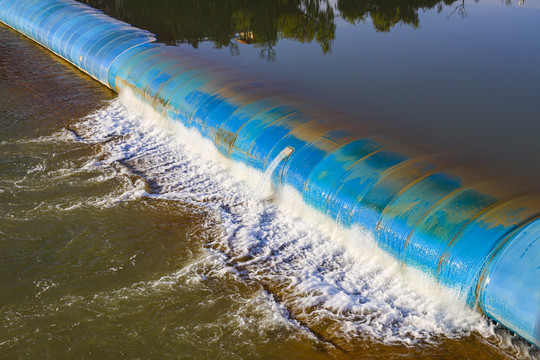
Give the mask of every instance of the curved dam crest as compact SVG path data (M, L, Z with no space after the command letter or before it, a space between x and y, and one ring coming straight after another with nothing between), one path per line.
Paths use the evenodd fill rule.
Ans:
M274 184L291 186L301 194L306 203L345 226L359 225L372 233L380 247L408 265L421 269L444 285L457 289L469 304L534 344L540 347L540 194L526 194L494 181L487 181L465 170L449 167L443 158L419 154L413 150L402 150L390 142L337 127L332 114L316 113L270 93L259 84L236 78L233 74L185 55L179 48L157 43L153 34L112 18L86 5L70 0L0 0L0 21L52 51L116 92L129 89L173 120L198 130L203 136L212 140L219 151L232 159L264 172L271 166ZM273 162L279 155L284 159L278 163Z

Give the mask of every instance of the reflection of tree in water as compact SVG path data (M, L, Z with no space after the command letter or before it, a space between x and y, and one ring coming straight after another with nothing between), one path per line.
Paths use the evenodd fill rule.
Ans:
M229 47L232 54L238 53L237 42L248 42L261 49L261 56L270 60L275 58L275 46L280 38L290 39L304 43L317 42L324 53L330 51L336 28L334 11L327 0L284 0L264 1L242 0L164 0L157 1L142 0L81 0L113 16L156 33L161 41L172 43L187 43L196 48L202 41L212 41L217 48Z
M464 18L468 16L465 6L465 0L462 0L460 4L458 4L455 8L447 17L447 19L451 18L455 13L459 14L460 16ZM479 0L474 0L477 1Z
M346 20L352 23L364 22L370 18L376 30L382 32L389 32L396 24L405 24L417 28L420 24L418 14L419 10L426 10L436 8L438 12L441 12L445 5L452 5L456 0L374 0L338 0L337 6L342 17Z
M336 27L335 20L337 11L346 21L353 23L364 22L370 18L376 31L389 32L396 24L405 24L415 28L419 26L419 11L435 8L440 12L444 6L453 4L456 0L338 0L335 8L329 4L329 0L270 0L264 1L242 0L80 0L136 26L153 31L161 41L172 43L187 43L196 48L202 41L211 41L216 48L228 47L232 55L239 53L238 43L247 43L259 48L261 57L272 61L276 58L275 47L279 39L289 39L304 43L317 42L324 53L330 52L335 35Z

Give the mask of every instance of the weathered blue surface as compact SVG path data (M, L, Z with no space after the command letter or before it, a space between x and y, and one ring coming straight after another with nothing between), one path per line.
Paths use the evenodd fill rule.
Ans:
M540 267L538 254L540 253L540 220L537 219L523 228L512 233L502 242L486 268L482 272L481 285L478 296L479 305L486 313L514 331L524 336L538 345L538 340L540 336L540 319L538 315L540 308L540 291L538 284L540 277Z
M276 184L292 186L302 195L305 202L346 226L359 226L372 233L381 247L408 265L419 268L445 285L457 289L470 304L535 344L540 346L540 219L540 196L520 194L503 185L486 182L460 169L448 168L443 158L422 156L414 151L398 149L393 143L336 126L333 115L311 112L301 105L273 94L259 84L242 79L216 66L186 55L178 48L155 43L154 35L109 17L94 9L71 0L0 0L0 21L20 32L51 50L115 91L128 88L176 121L197 129L204 136L212 140L222 153L264 172L283 149L289 147L294 150L275 170L272 177Z

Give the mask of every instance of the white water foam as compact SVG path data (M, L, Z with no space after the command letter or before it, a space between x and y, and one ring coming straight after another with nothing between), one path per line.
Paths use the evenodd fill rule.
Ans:
M271 179L274 172L280 163L288 157L293 151L293 149L289 147L285 147L276 157L270 164L264 173L255 190L258 195L263 196L271 196L273 192L272 184Z
M207 242L211 252L218 252L222 269L231 269L264 285L267 292L276 294L266 299L279 305L279 318L290 316L289 321L302 323L326 339L344 339L343 343L362 338L388 344L433 344L445 339L465 337L478 332L493 346L503 348L513 356L526 357L530 355L526 344L509 340L510 334L498 332L492 323L468 308L450 291L441 287L424 275L401 265L378 248L371 236L360 229L344 229L304 205L299 194L291 189L283 189L274 196L274 202L266 201L254 191L265 175L241 164L235 163L221 155L209 140L202 138L199 133L166 119L131 94L125 93L106 107L79 123L76 129L84 141L101 143L102 151L84 167L124 169L137 172L141 179L108 199L100 199L101 205L143 197L170 200L205 207L214 218L211 222L219 224L220 234ZM175 283L174 279L181 276L185 270L153 282L135 285L147 289Z

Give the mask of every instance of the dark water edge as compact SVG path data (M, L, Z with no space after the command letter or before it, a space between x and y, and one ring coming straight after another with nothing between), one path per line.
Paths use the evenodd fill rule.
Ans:
M0 243L0 313L3 329L0 334L0 352L3 358L62 357L93 358L278 358L282 359L315 358L467 358L488 359L507 358L504 347L488 342L477 332L455 339L439 337L434 343L409 346L403 344L386 345L368 338L344 344L342 351L330 346L303 329L285 324L263 327L259 325L261 308L252 305L259 301L266 284L233 276L217 277L223 263L195 267L195 275L209 278L205 282L189 286L174 278L160 291L137 285L170 276L196 259L207 257L207 244L221 235L221 229L207 209L184 202L158 200L147 197L100 207L94 202L140 180L140 174L129 172L103 180L99 171L77 172L104 144L80 142L72 131L81 118L105 106L114 96L111 92L28 40L0 25L0 174ZM73 142L55 140L53 135L60 132L73 135ZM240 314L248 320L243 326L228 326ZM325 324L310 324L315 326L324 329Z

